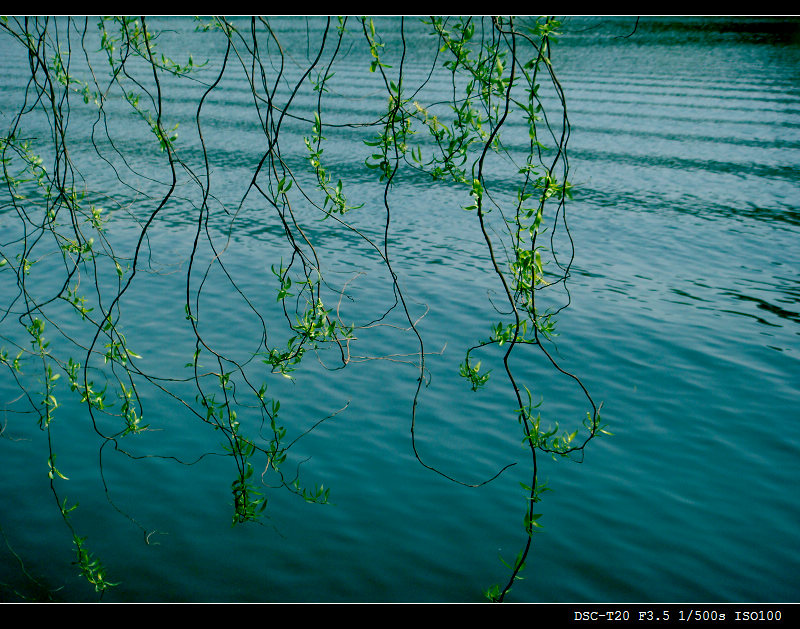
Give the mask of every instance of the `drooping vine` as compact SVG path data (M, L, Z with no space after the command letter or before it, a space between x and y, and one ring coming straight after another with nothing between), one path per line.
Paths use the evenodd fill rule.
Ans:
M310 40L304 64L282 46L280 31L266 18L197 20L196 38L215 42L219 53L215 59L174 59L162 49L162 35L148 18L2 18L0 32L25 59L29 74L14 94L15 112L4 116L0 145L2 195L0 241L0 364L21 395L4 409L34 419L47 438L46 463L54 502L71 535L80 572L99 593L114 585L71 519L77 502L70 496L69 475L52 428L66 402L82 407L101 445L133 458L159 457L186 464L214 455L230 458L233 523L257 521L268 508L270 491L281 487L310 502L326 503L331 488L307 483L290 465L293 444L343 409L334 409L305 430L285 423L273 378L298 378L306 357L313 354L327 370L345 369L353 361L392 358L414 363L417 383L409 407L411 447L421 465L455 482L476 487L490 482L514 463L500 462L490 479L463 479L428 462L417 441L417 412L429 379L427 350L412 303L415 288L401 283L392 250L395 222L394 191L415 176L449 192L454 220L475 220L481 232L487 265L502 299L490 301L498 317L481 332L483 340L465 350L460 374L476 394L499 377L481 369L481 356L494 352L502 360L504 385L512 392L503 414L530 453L531 475L526 494L522 549L511 564L508 581L487 590L490 600L503 601L526 562L540 515L535 511L545 489L538 476L537 453L563 457L578 453L603 429L598 406L578 378L558 365L553 348L556 314L570 303L567 285L574 252L565 212L570 192L567 144L570 130L565 97L551 58L551 45L559 24L552 18L426 18L423 23L431 50L424 73L408 73L407 18L398 18L390 38L368 18L328 18ZM183 290L179 301L185 374L165 373L127 341L136 295L163 272L158 255L169 220L188 226L192 237L178 245ZM340 308L351 280L338 284L329 271L330 242L318 234L322 223L335 237L359 241L369 262L384 270L393 296L368 320L347 319ZM219 435L219 449L185 460L171 455L139 451L135 438L153 428L145 399L153 390L169 397L186 416ZM216 96L228 88L251 110L259 156L233 183L216 178L214 153L222 147L213 123ZM587 407L568 428L543 417L531 383L522 380L511 359L539 351L554 370L572 380L585 397ZM269 301L245 289L229 261L238 230L252 212L280 237L281 249L270 266ZM374 118L346 120L331 117L332 100L348 89L337 82L338 64L356 59L379 92ZM357 198L328 156L342 130L360 134L364 151L355 164L379 191L369 198ZM217 320L212 293L221 285L259 331L256 339L221 338L212 331ZM405 355L363 356L353 353L361 334L381 325L413 337L417 350ZM175 112L170 95L178 91L193 104L191 119ZM360 220L365 213L381 216L377 230ZM303 128L300 159L291 126ZM541 297L560 288L566 302ZM563 255L555 244L564 234L570 247ZM429 87L434 83L447 85L447 96ZM114 491L102 480L111 504Z

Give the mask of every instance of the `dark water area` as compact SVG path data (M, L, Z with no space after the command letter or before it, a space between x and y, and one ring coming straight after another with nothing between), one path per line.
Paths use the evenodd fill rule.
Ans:
M591 442L581 462L542 458L540 474L549 486L527 568L507 599L516 602L797 602L800 587L800 19L772 18L580 18L564 18L552 66L564 89L571 130L568 153L575 198L566 207L576 254L568 284L570 305L558 315L557 356L603 404L603 419L613 434ZM410 442L410 412L416 384L414 336L387 327L364 330L360 352L399 359L355 362L342 371L327 371L310 358L294 382L279 377L269 384L295 437L333 414L295 445L293 463L306 479L331 489L331 505L308 504L285 491L268 490L269 504L263 524L231 527L231 464L224 456L197 457L219 449L219 438L157 388L142 390L155 430L135 437L133 451L177 458L130 458L101 445L80 404L65 404L52 428L67 478L62 493L80 504L74 522L118 585L103 601L276 601L480 602L485 588L508 577L498 555L511 561L521 547L529 460L503 386L472 395L457 373L465 349L487 335L495 314L485 296L496 291L473 214L462 211L450 191L409 175L393 192L392 253L394 267L419 324L429 356L430 384L419 399L416 445L427 462L471 483L483 481L508 463L520 463L477 489L454 484L417 463ZM0 373L0 461L0 523L8 544L0 544L1 595L30 587L9 547L58 600L97 600L76 573L71 541L50 495L44 435L28 416L15 413L19 388L6 369ZM184 325L185 270L194 235L196 201L184 175L181 191L165 210L149 244L148 270L125 296L126 335L145 367L166 377L184 372L195 346ZM204 106L204 133L215 178L215 213L209 228L223 238L244 184L263 153L263 136L251 97L233 69ZM350 281L342 316L364 321L380 316L394 298L390 280L366 242L323 222L310 228L336 285ZM276 317L272 268L286 254L283 228L249 200L239 208L224 264L256 306ZM74 108L72 149L86 172L138 218L166 191L163 155L144 146L142 134L108 115L120 152L136 155L141 173L157 181L137 195L91 152L91 117ZM383 227L381 191L363 166L365 130L342 126L329 132L326 161L363 207L351 216L363 233L379 236ZM246 361L258 323L215 266L202 295L204 335ZM328 121L378 118L385 105L368 70L370 56L354 50L338 62ZM6 131L28 77L28 58L4 32L0 37L0 130ZM549 418L574 415L576 388L532 355L521 354L516 368L537 382ZM224 38L190 51L195 23L187 18L154 20L163 48L208 59L204 80L218 73ZM189 163L200 165L192 119L204 86L183 83L163 97ZM281 18L270 21L289 55L288 76L313 56L322 18ZM416 84L430 66L425 27L407 19L408 83ZM282 131L287 164L302 164L309 124L288 115ZM9 250L19 231L16 213L0 209L0 245ZM127 252L139 232L119 215L108 236ZM397 18L380 18L388 56L397 37ZM0 346L20 337L13 315L0 322ZM0 271L0 301L6 309L17 281ZM292 106L297 115L313 116L314 96L303 93ZM448 88L433 81L420 99Z

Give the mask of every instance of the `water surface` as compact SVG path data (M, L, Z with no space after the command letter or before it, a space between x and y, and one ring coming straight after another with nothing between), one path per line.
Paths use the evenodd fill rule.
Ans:
M528 567L508 600L530 602L795 602L800 588L800 546L798 542L800 449L800 21L783 19L569 18L552 56L566 95L572 129L569 153L575 196L567 214L576 250L570 281L571 305L559 315L558 356L604 404L603 417L614 434L591 443L582 463L543 460L542 473L552 489L541 504L543 532L536 535ZM527 457L502 389L471 396L457 374L464 350L487 334L492 312L484 297L493 286L474 219L446 194L412 178L393 193L392 255L397 274L416 314L429 310L419 327L431 355L431 384L421 397L416 442L425 460L468 482L483 481L509 462L520 461L496 481L477 489L458 486L418 465L410 444L410 411L417 371L407 361L368 361L329 373L311 360L295 382L274 382L287 424L296 435L350 403L345 410L322 423L293 449L304 478L331 488L331 505L309 505L284 491L271 491L264 525L231 526L230 461L212 455L188 467L160 458L133 460L101 445L78 406L53 425L68 465L64 494L81 503L74 520L119 586L105 595L104 601L480 601L482 589L507 577L498 555L511 560L522 543ZM60 600L94 600L72 565L71 542L49 495L42 433L6 410L1 448L5 471L0 487L0 525L29 572L57 591ZM184 326L182 273L194 232L192 202L175 202L163 215L152 244L149 279L126 294L129 340L148 367L167 375L179 372L193 349ZM251 101L233 74L206 106L205 121L220 206L236 202L236 192L263 152ZM275 303L270 267L285 255L281 229L260 207L244 206L225 259L246 293L267 310ZM367 244L321 225L315 232L338 284L352 278L350 315L369 321L392 302L391 285ZM220 443L165 395L150 389L146 401L160 430L143 436L136 450L193 460ZM223 278L210 278L203 300L205 333L240 359L247 354L255 321ZM354 220L371 234L382 229L381 199L361 166L363 133L342 128L328 148L331 167L366 204ZM349 90L331 99L331 119L368 116L385 105L371 101L372 87L361 56L343 57L337 73ZM518 368L542 384L543 408L552 418L575 413L576 391L532 356L519 359ZM27 59L3 36L0 110L5 127L27 73ZM414 337L378 328L364 332L364 351L377 355L414 353ZM311 48L304 19L275 20L286 49L302 63ZM194 26L189 20L165 20L163 45L188 48ZM168 110L190 128L197 90L169 94ZM287 160L301 161L306 124L286 119ZM2 549L0 580L11 588L27 587L11 552ZM0 215L0 242L15 235L14 214ZM422 44L406 68L412 78L427 66ZM3 372L0 388L7 409L19 391ZM220 43L193 54L208 57L211 74L222 50ZM139 139L118 128L121 148L136 152ZM152 154L154 176L164 179L158 155ZM124 248L135 232L114 234ZM91 145L75 133L76 152ZM126 513L150 533L149 544ZM407 35L427 41L415 25Z

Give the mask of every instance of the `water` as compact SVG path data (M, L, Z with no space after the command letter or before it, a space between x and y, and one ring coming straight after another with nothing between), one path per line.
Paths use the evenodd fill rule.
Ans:
M800 561L797 526L800 431L800 205L800 23L792 19L571 19L553 53L572 121L569 162L576 193L568 214L576 251L570 286L571 304L558 318L558 356L603 404L603 417L614 434L591 443L582 463L542 460L542 474L552 488L541 504L543 532L536 535L524 580L516 583L509 600L532 602L790 602L798 600ZM453 207L448 195L413 179L393 199L391 256L413 312L421 321L432 378L420 401L416 444L425 461L471 483L486 479L507 463L520 462L495 481L477 489L458 486L418 465L410 445L410 409L416 374L411 358L353 363L344 371L325 372L311 359L295 381L269 380L287 426L295 436L332 414L291 450L304 480L331 488L331 505L309 505L285 491L271 490L264 524L231 527L231 461L210 455L187 467L165 458L131 459L101 446L81 407L65 405L53 427L65 476L61 492L79 504L74 523L119 585L104 596L105 601L480 601L482 589L507 577L498 555L510 560L521 546L527 459L502 389L471 395L456 373L465 349L488 333L486 291L495 290L472 216ZM0 525L28 571L64 600L95 600L72 566L71 541L49 492L43 434L11 402L19 392L6 369L0 377L5 429L0 446L6 472L0 485ZM190 192L166 209L150 244L150 268L125 296L126 336L146 368L165 377L181 375L194 347L184 327L183 290L195 218ZM220 204L233 205L260 155L258 121L235 72L207 103L205 124ZM275 283L269 267L286 255L279 224L250 200L241 211L224 261L244 291L263 312L273 308ZM366 242L323 224L313 227L333 279L347 285L358 306L343 302L343 315L367 322L393 301L388 279ZM143 393L155 431L129 443L135 454L155 453L192 462L205 451L219 451L219 437L152 386ZM254 316L215 268L201 299L205 335L241 360L256 343ZM363 132L342 128L325 153L332 168L366 204L354 220L369 234L379 233L383 218L380 196L352 154L361 155ZM353 54L336 71L352 91L332 96L331 120L379 111L362 58ZM545 413L570 418L578 401L573 388L528 356L517 367L542 381ZM0 109L5 128L25 76L27 61L4 35ZM383 355L415 352L410 334L378 328L364 331L360 351ZM302 64L307 42L306 21L277 20L287 50ZM196 89L166 97L189 147ZM29 587L9 549L1 550L3 594ZM286 161L299 165L307 126L287 118L285 134L298 133L298 146L286 142ZM170 19L161 45L183 46L194 26ZM15 215L6 208L0 216L0 242L13 238ZM142 139L119 126L120 148L136 154ZM157 178L169 181L159 154L141 150ZM409 76L416 77L426 65L421 51L408 61ZM92 184L118 185L112 172L97 168ZM132 231L112 235L129 252ZM218 212L212 229L222 232L228 219ZM219 47L205 51L213 74ZM3 321L3 343L13 335L10 318ZM134 202L130 211L146 215L146 203ZM12 286L2 277L3 302ZM76 146L91 147L78 132ZM166 191L153 183L153 198Z

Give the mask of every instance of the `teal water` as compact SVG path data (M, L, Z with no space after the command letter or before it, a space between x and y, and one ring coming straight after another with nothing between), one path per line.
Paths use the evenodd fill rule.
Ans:
M576 254L569 285L571 304L558 316L558 356L603 405L611 436L590 443L582 462L541 460L551 490L541 504L543 531L536 535L526 571L508 600L524 602L796 602L800 588L800 411L800 21L776 19L630 19L568 18L552 56L566 95L572 129L569 153L575 199L567 208ZM410 444L410 410L415 387L414 337L389 327L364 330L358 352L398 359L351 363L344 371L327 371L309 358L294 383L278 377L269 381L287 426L295 436L336 412L295 445L291 462L307 481L331 488L331 505L310 505L285 491L271 490L264 524L231 527L230 460L201 454L220 450L218 437L157 388L142 390L154 430L128 445L136 456L154 453L194 463L183 466L168 458L131 458L103 447L80 406L65 404L53 428L65 481L61 492L79 504L74 523L118 585L103 601L481 601L484 588L508 576L497 555L511 560L522 544L528 460L502 386L472 396L457 373L465 349L486 335L493 313L485 295L494 290L475 221L442 191L412 178L393 196L392 262L415 315L428 350L431 383L420 398L416 443L424 460L467 482L481 482L512 461L520 464L478 489L456 485L418 464ZM0 527L27 570L65 601L97 599L72 566L71 540L49 494L44 437L30 416L16 413L19 389L4 370L0 376L0 461ZM182 374L194 348L184 320L185 271L196 219L190 197L167 208L150 243L148 269L125 296L126 337L146 368L167 377ZM203 110L219 206L233 204L264 149L251 102L233 72ZM355 298L342 304L343 316L365 321L379 316L394 299L387 275L364 243L322 223L313 230L331 277ZM255 305L275 318L273 265L286 255L281 226L254 203L243 206L224 263ZM257 321L219 273L207 281L202 304L205 336L242 360L252 348ZM382 203L361 163L363 134L343 127L328 136L327 160L364 206L354 220L370 235L382 229ZM374 101L362 56L343 56L336 75L349 90L331 96L331 120L368 117L386 104ZM6 129L26 79L28 58L4 35L0 40L0 125ZM570 417L579 401L575 389L527 355L517 365L540 385L547 415ZM286 50L303 66L317 21L275 20ZM84 150L94 185L120 186L112 172L92 162L89 123L74 113L74 153ZM113 130L121 149L138 155L148 177L169 179L157 154L139 148L140 139L122 124ZM5 600L31 588L6 544L0 546L0 582ZM190 130L200 88L167 94L167 110ZM163 20L162 46L183 50L194 34L191 20ZM307 125L286 119L286 160L300 162ZM17 235L16 214L0 209L0 242L6 247ZM193 53L212 76L223 49L212 43ZM409 77L423 76L427 58L421 44L408 62ZM15 283L0 273L2 305L13 299ZM123 250L138 232L121 229L111 235ZM0 345L16 335L7 316L2 322ZM218 211L210 228L220 234L230 219ZM129 207L143 217L148 206L140 199ZM152 197L165 193L164 184L152 183ZM191 155L192 134L179 135ZM419 36L421 27L408 24L408 37Z

